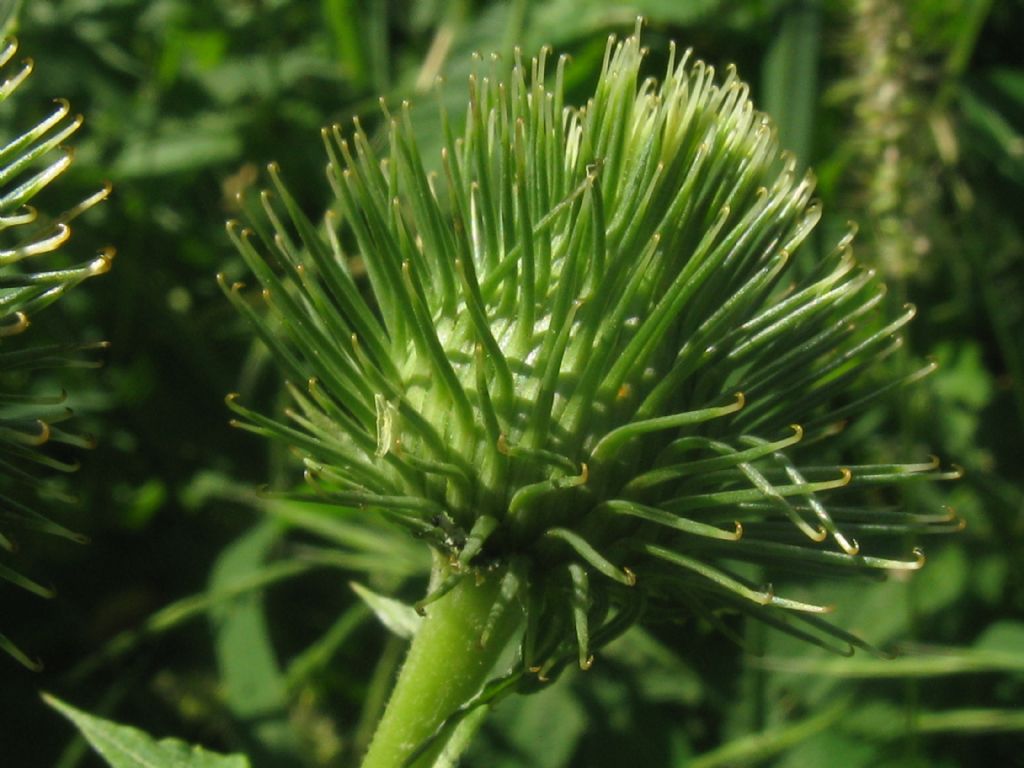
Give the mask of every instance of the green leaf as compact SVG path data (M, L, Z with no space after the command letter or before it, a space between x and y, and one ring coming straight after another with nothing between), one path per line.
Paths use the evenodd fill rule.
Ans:
M350 586L356 593L370 608L385 627L397 636L406 639L410 639L417 633L423 618L410 606L397 600L383 596L356 582L350 582Z
M675 0L642 0L627 4L601 2L597 0L555 0L554 2L538 3L530 11L531 16L527 41L531 47L548 44L557 46L592 35L599 37L611 27L629 27L639 15L652 25L698 25L713 18L720 20L725 14L749 12L746 8L737 8L718 0L690 0L686 3Z
M700 703L704 695L701 679L695 670L652 634L641 627L634 627L605 649L605 653L619 663L627 666L633 674L644 695L648 700L693 707Z
M690 762L691 768L712 768L716 766L726 766L755 763L779 754L796 744L833 726L846 712L850 705L849 700L844 699L837 702L830 707L802 720L737 739L701 756Z
M819 732L813 737L800 742L786 751L780 759L772 764L776 768L800 768L811 765L836 765L845 768L877 768L880 764L880 756L878 746L860 737L850 736L834 727ZM764 763L744 763L747 765Z
M194 171L210 166L231 162L241 154L242 144L234 118L213 114L204 114L190 121L166 121L157 135L139 134L126 137L123 148L113 165L112 174L121 179L167 175Z
M965 89L962 94L960 102L964 117L974 134L974 140L978 150L989 158L996 170L1018 184L1024 183L1024 136L1021 132L999 108L981 94Z
M211 606L210 614L215 633L218 665L226 692L227 703L234 715L247 726L254 741L271 754L296 751L297 745L289 724L287 709L287 687L273 648L260 593L241 595L231 602ZM281 527L272 520L255 527L225 549L216 562L210 582L210 591L217 593L248 580L270 567L265 561L268 551L280 536Z
M1007 620L994 622L981 634L975 644L975 648L995 654L1005 654L1011 657L1016 657L1024 663L1024 622Z
M814 115L817 97L817 75L820 44L821 11L817 2L791 3L783 12L779 29L766 55L763 66L764 86L763 108L776 120L782 144L794 152L801 164L806 165L811 157Z
M17 28L20 12L23 4L23 0L3 0L0 4L0 35L8 36Z
M570 764L574 753L587 732L588 713L583 703L573 694L569 677L564 677L536 694L529 696L514 696L504 701L494 712L495 730L503 736L496 744L484 740L470 755L472 764L492 766L492 768L516 768L527 765L533 768L559 768ZM558 728L550 727L557 722Z
M980 708L962 708L940 711L916 711L912 719L908 720L902 708L891 703L878 701L858 708L857 712L851 712L842 725L845 730L874 741L901 738L908 729L918 733L950 735L953 731L965 734L976 734L992 732L1010 732L1024 730L1024 710Z
M80 731L96 752L102 756L112 768L249 768L250 764L245 755L223 755L174 739L155 740L141 730L99 718L77 709L49 695L43 694L46 703L68 718Z

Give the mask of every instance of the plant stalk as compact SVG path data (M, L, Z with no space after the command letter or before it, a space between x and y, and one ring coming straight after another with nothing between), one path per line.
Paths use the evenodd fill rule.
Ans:
M363 761L362 768L400 768L452 713L474 696L493 675L495 666L508 642L522 624L523 616L517 604L510 605L494 629L486 646L481 648L479 640L498 591L501 573L490 573L479 583L472 577L465 578L445 596L428 606L426 616L412 643L390 699ZM421 768L432 766L447 745L450 735L436 740L412 765Z

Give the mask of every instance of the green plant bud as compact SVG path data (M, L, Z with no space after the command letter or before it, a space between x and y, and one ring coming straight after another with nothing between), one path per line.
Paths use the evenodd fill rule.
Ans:
M222 286L276 358L294 401L282 419L262 415L229 398L238 426L288 443L303 457L306 479L325 500L389 517L429 543L444 559L422 609L466 579L498 578L492 623L512 604L526 606L521 667L546 680L570 662L588 668L595 650L646 614L696 612L713 620L722 609L736 610L843 654L862 641L820 618L829 608L782 596L752 573L844 574L918 569L924 556L904 549L906 532L955 529L951 515L922 515L879 504L880 489L920 477L953 478L935 462L883 465L830 464L828 443L843 422L888 391L922 377L931 366L899 379L882 379L877 363L896 349L912 308L889 320L878 310L884 287L852 257L852 233L802 275L791 265L821 216L812 177L799 175L732 67L721 78L711 66L671 49L662 80L644 77L639 31L624 41L610 41L594 96L579 109L563 104L565 59L516 60L507 79L481 72L470 78L468 113L461 133L447 122L438 173L427 172L417 144L411 105L387 112L387 152L383 157L358 124L349 137L338 126L323 130L333 202L322 222L310 221L271 165L271 187L247 226L231 222L227 231L261 287L266 308L253 307L241 284Z

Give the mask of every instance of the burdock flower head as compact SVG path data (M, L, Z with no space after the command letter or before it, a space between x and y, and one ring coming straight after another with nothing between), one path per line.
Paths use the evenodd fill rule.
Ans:
M48 115L23 132L6 131L0 151L0 582L8 582L43 597L52 597L54 590L7 564L21 530L34 530L80 541L85 538L41 514L35 507L33 496L60 497L38 473L38 469L72 472L78 465L49 451L49 443L89 448L92 439L63 430L59 425L71 416L63 391L39 393L32 390L31 373L85 364L77 353L96 345L32 344L22 336L38 313L85 279L107 272L113 256L112 248L80 264L54 263L54 254L70 239L70 222L108 196L107 186L59 215L44 216L33 204L71 166L73 153L63 145L82 125L82 116L72 116L67 102L59 100ZM12 63L18 47L14 40L0 40L0 104L11 98L32 72L33 62ZM39 667L10 640L0 633L0 648L31 669Z
M848 235L806 275L797 275L793 259L820 217L810 175L800 175L732 68L720 79L712 67L671 50L663 81L643 78L639 34L609 45L594 96L580 109L563 104L564 57L552 68L543 52L527 66L518 58L507 80L478 74L470 79L468 115L461 133L446 121L438 173L424 170L409 104L388 113L388 152L381 156L358 124L347 139L338 127L323 131L334 204L320 224L308 220L271 165L274 191L262 194L264 215L228 231L262 288L268 314L250 307L239 284L224 288L272 352L285 375L293 403L284 421L262 416L229 399L244 428L282 439L302 453L307 479L327 500L391 518L431 544L439 555L430 592L419 605L431 618L455 603L475 645L500 645L522 625L518 681L549 678L572 660L587 669L595 649L655 609L714 617L726 607L844 653L860 641L820 618L826 608L777 594L769 583L773 571L844 575L869 569L915 570L924 562L919 551L893 551L876 533L904 544L903 533L955 521L878 506L879 489L922 474L944 478L936 462L902 465L829 464L827 441L844 421L882 393L922 376L928 368L896 380L879 380L877 362L893 351L913 308L888 321L877 312L885 289L853 257Z

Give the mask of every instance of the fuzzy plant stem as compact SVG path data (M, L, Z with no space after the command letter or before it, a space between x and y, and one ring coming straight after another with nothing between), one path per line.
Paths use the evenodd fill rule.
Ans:
M427 614L412 643L390 699L362 764L362 768L397 768L404 765L418 747L435 733L444 720L475 695L493 674L494 668L509 640L522 625L522 613L511 607L493 629L486 646L481 647L480 638L499 588L500 575L490 574L478 584L473 578L462 579L452 591L429 606ZM432 766L447 744L447 739L439 738L412 764L418 768Z

